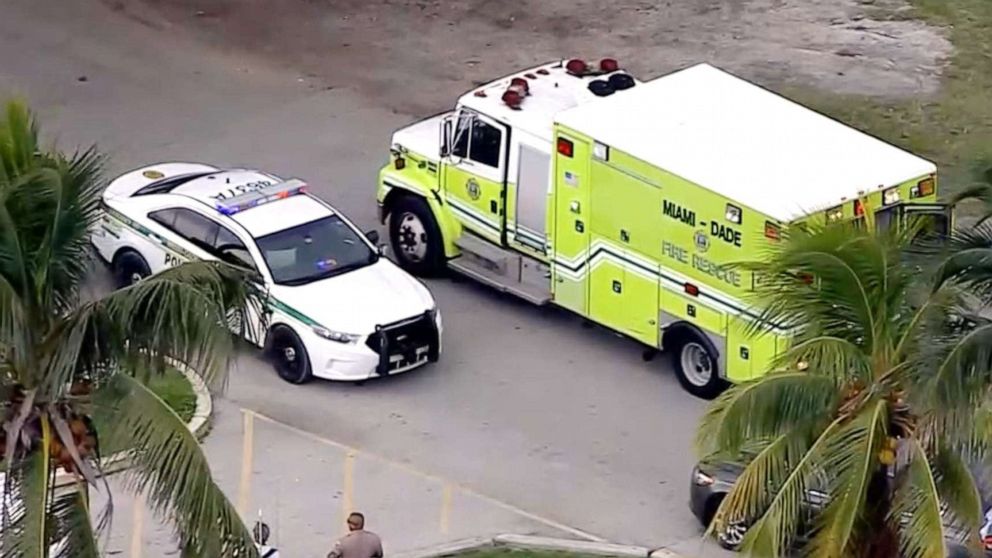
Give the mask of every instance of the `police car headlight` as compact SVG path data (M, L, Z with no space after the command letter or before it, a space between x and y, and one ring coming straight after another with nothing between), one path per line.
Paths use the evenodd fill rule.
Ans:
M314 333L323 338L337 342L350 344L356 342L360 339L360 335L345 333L331 330L318 326L314 326L312 329Z

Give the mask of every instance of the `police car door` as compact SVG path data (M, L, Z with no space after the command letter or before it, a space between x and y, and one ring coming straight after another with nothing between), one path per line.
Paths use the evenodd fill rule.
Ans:
M474 111L462 109L458 116L449 156L444 160L443 179L446 199L454 214L464 227L495 243L502 243L505 220L504 209L504 193L506 181L508 127Z
M246 243L237 235L217 222L193 210L186 208L179 207L160 210L149 214L149 218L167 231L168 235L164 235L166 248L162 253L163 263L166 267L173 267L191 259L221 259L231 264L249 268L257 271L255 260L248 249ZM244 330L245 336L254 343L259 344L264 326L264 313L262 308L248 308L249 323ZM228 325L236 332L242 332L241 324L233 321Z

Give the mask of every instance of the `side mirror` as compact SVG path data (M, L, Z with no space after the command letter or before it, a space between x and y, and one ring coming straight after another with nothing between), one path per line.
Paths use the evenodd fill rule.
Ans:
M365 233L365 235L369 242L375 245L378 245L380 239L378 231L374 230L370 230Z
M447 116L442 121L441 128L440 157L444 158L451 156L451 146L453 130L453 120L451 116Z

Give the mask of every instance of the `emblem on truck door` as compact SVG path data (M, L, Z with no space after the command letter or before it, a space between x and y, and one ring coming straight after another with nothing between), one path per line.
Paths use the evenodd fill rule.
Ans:
M481 190L479 185L477 181L473 178L469 178L466 184L466 190L469 197L474 201L478 200L481 195Z
M705 231L703 230L697 230L694 235L694 242L696 249L700 252L706 252L709 247L709 241Z

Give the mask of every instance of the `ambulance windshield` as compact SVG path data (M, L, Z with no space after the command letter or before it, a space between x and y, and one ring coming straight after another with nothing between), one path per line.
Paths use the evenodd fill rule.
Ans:
M305 284L337 275L373 264L378 260L379 254L370 248L363 238L337 215L332 215L258 238L256 242L276 284L293 286Z

